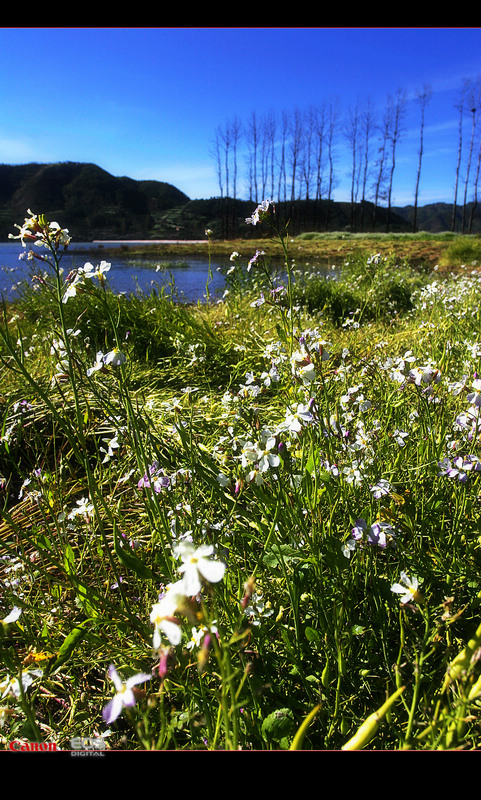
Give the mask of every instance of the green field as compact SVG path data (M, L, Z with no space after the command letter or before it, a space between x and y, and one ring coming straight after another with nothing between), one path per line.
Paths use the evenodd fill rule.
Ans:
M0 733L5 750L35 742L69 751L79 738L111 750L474 750L480 748L481 548L480 439L481 369L479 240L466 237L301 237L292 241L267 206L252 215L261 236L253 242L217 243L206 239L205 254L231 248L224 296L199 305L181 305L161 291L128 297L110 291L107 269L64 274L61 261L69 236L41 217L27 219L18 234L48 260L31 262L37 278L26 283L16 304L4 305L0 333L1 384L0 663ZM343 266L335 278L321 275L316 262L334 259Z

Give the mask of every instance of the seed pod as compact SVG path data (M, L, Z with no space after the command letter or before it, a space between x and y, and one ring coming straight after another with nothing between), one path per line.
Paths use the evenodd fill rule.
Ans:
M328 658L322 672L321 679L322 686L326 689L329 684L330 670L329 665L329 661Z
M366 718L352 738L347 743L342 746L341 750L360 750L371 740L376 733L380 724L387 712L392 706L405 689L403 685L394 692L378 710Z
M453 660L448 667L442 691L444 692L451 683L461 677L463 672L467 671L470 665L471 659L475 651L481 647L481 626L480 624L473 638L469 640L468 644L466 646Z

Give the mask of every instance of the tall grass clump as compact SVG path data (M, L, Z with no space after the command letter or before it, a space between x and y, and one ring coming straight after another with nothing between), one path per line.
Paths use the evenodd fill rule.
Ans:
M403 315L413 308L412 295L423 284L425 277L422 270L413 268L403 259L377 253L366 256L361 254L351 256L334 275L326 277L309 270L300 270L293 291L294 302L301 305L310 313L317 312L337 326L351 322L361 323L376 320L390 321L399 315Z
M37 278L13 306L4 303L0 328L1 410L0 638L1 732L3 742L52 744L66 751L82 740L113 750L474 750L480 747L481 562L479 420L481 402L480 275L466 270L452 276L414 276L408 268L372 255L347 266L338 291L354 295L336 314L327 300L309 302L308 275L299 276L289 256L287 230L278 226L273 205L265 200L246 222L268 227L283 256L283 265L272 270L263 251L246 258L234 252L223 298L194 306L181 305L157 289L148 295L118 296L109 288L107 262L64 272L62 264L70 242L68 231L32 212L18 231Z

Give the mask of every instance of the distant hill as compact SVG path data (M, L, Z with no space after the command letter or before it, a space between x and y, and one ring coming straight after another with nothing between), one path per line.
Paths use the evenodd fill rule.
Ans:
M75 241L134 239L196 239L204 237L206 228L211 228L216 238L263 236L267 230L246 225L245 218L252 214L255 204L251 201L217 198L193 200L169 183L152 180L139 181L126 177L115 177L95 164L70 162L48 164L0 165L0 241L6 241L9 233L15 232L14 223L22 223L29 208L35 213L41 213L67 227ZM412 232L413 206L392 208L389 215L384 207L374 208L371 203L356 204L354 209L346 202L301 200L276 204L281 222L289 222L290 235L313 231L371 231ZM452 204L436 203L418 208L418 230L438 232L451 230ZM473 220L472 233L481 233L479 208ZM462 207L457 212L457 231L461 231ZM468 226L470 209L467 206L465 219Z
M94 164L66 162L53 164L29 164L17 166L0 165L0 236L3 241L14 230L13 223L22 223L29 208L35 213L45 213L47 218L56 220L61 225L68 228L72 236L78 241L108 238L149 238L157 220L166 210L184 205L189 202L189 198L175 187L167 183L156 181L138 181L125 177L115 177Z
M452 225L452 221L453 205L449 203L434 203L421 206L417 209L417 226L419 230L436 233L451 231ZM473 209L473 204L470 203L466 205L464 216L464 232L469 232L469 224L471 212L473 210L472 233L477 234L481 233L481 205ZM411 227L414 214L414 206L405 206L405 207L393 209L397 214L409 222ZM461 233L463 230L463 208L461 204L456 211L456 222L455 231Z

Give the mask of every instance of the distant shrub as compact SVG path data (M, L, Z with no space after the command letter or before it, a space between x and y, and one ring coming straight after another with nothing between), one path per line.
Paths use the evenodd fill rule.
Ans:
M423 277L420 272L412 269L405 263L396 261L391 257L384 258L378 255L368 257L358 253L343 265L338 279L318 277L311 280L307 278L297 283L294 289L294 298L296 303L312 313L319 312L336 325L342 324L348 317L356 316L364 321L376 319L390 318L407 312L413 308L412 293L423 284Z
M457 237L448 245L445 257L448 263L453 265L468 264L477 264L481 263L481 239L478 237Z

